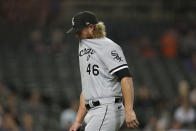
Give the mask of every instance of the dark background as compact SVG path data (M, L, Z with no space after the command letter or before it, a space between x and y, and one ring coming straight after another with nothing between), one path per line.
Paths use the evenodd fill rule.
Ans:
M94 0L9 0L1 0L0 3L0 131L6 131L10 129L13 131L52 131L61 130L66 131L74 120L78 104L79 95L81 91L81 85L77 53L78 53L78 41L71 35L65 33L71 26L71 19L74 14L80 11L88 10L94 12L100 20L104 22L106 26L107 36L113 40L121 46L128 62L130 69L133 73L135 96L135 102L134 107L140 123L139 130L170 130L187 129L192 130L196 129L196 64L196 0ZM124 131L128 130L124 124L121 130Z

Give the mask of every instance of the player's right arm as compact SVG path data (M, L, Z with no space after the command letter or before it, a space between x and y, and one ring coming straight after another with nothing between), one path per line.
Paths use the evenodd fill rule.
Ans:
M80 104L77 114L76 119L74 123L70 129L69 131L77 131L80 127L81 129L81 126L85 116L86 116L87 110L85 106L85 101L82 93L81 92L80 99Z

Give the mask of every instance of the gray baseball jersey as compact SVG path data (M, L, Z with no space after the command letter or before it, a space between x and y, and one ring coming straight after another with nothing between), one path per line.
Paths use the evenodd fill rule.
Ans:
M114 73L120 70L128 67L123 53L121 47L108 38L106 37L102 37L104 38L92 39L82 39L79 43L79 57L80 69L82 85L82 91L84 98L86 101L96 99L110 97L122 96L121 85Z

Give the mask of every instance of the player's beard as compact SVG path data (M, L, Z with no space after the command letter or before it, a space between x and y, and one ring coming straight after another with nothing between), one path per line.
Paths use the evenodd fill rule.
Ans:
M87 37L82 37L82 35L76 34L75 38L76 37L78 39L92 39L94 38L90 35Z
M93 34L92 33L88 33L87 36L85 36L82 34L82 30L79 32L80 31L76 32L75 37L79 39L93 39Z

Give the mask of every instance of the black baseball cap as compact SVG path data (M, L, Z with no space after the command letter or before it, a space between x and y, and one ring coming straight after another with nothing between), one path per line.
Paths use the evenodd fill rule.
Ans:
M70 33L72 32L79 33L81 32L83 28L87 27L91 24L93 24L93 25L98 23L97 16L96 18L95 14L89 11L82 11L84 12L80 12L75 15L74 16L72 19L72 28L67 31L66 33Z

